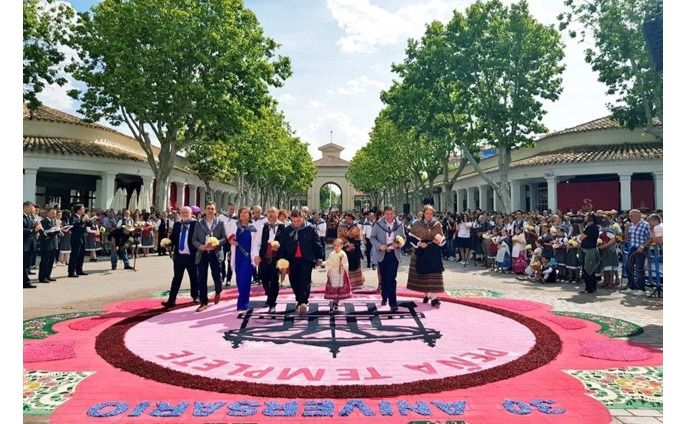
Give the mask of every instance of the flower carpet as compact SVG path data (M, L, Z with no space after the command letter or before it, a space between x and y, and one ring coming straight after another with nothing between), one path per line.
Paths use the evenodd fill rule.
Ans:
M443 296L439 309L423 303L419 293L399 289L399 311L393 312L380 304L380 296L369 291L357 292L352 298L341 301L339 313L331 314L322 292L312 292L309 314L301 318L294 312L294 296L289 289L282 290L275 313L267 313L262 292L254 289L248 311L236 311L235 289L227 289L221 302L198 314L191 300L181 297L177 307L167 310L160 307L158 296L109 304L100 315L74 315L69 319L51 320L50 334L43 339L24 338L24 414L49 414L52 423L158 422L317 422L321 421L370 422L561 423L611 423L608 408L662 409L661 373L662 351L598 332L603 328L597 321L555 314L547 304L513 299L501 299L493 293L460 292L461 296Z

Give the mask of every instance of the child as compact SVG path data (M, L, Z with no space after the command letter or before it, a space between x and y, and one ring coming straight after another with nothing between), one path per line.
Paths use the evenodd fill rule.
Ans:
M351 297L351 288L348 270L349 265L347 256L343 249L344 241L340 238L336 238L333 243L333 251L331 251L326 261L327 279L324 298L331 300L330 305L330 312L333 313L337 312L338 306L338 300Z
M540 281L540 272L543 266L542 259L542 248L536 248L533 253L529 267L529 275L531 280L536 281Z
M557 279L560 281L567 281L566 263L567 255L566 245L568 241L567 237L565 235L565 229L560 225L557 229L557 233L554 239L553 245L554 251L554 255L557 265Z
M579 284L580 280L579 276L581 265L580 267L579 254L580 242L578 238L580 232L577 225L572 224L572 228L570 234L570 238L567 244L567 251L566 266L568 273L568 279L569 283Z
M504 273L508 271L511 266L510 249L511 241L508 236L507 228L501 228L501 236L496 239L498 248L497 247L496 262L496 272L500 272Z
M542 275L540 280L542 284L543 283L550 282L548 283L556 282L557 273L556 270L556 262L554 258L549 259L543 256L542 261L542 270L541 268Z
M520 274L524 273L527 265L526 250L527 245L526 242L522 227L518 226L514 227L515 234L512 238L512 271L515 273Z

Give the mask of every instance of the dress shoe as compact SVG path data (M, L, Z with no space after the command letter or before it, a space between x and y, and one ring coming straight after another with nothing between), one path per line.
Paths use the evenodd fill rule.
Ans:
M68 274L68 277L71 278L77 278L80 276L77 274Z
M24 283L23 286L24 289L29 288L36 288L38 287L29 283Z
M208 307L208 305L205 305L201 304L196 310L196 312L201 312L207 309Z
M299 310L299 314L301 315L305 315L307 312L308 308L306 304L301 304Z
M435 308L439 308L440 306L440 301L438 299L434 299L433 301L432 299L431 306Z
M79 275L85 276L89 274L86 273L81 271L81 272L76 273Z
M221 293L216 293L214 297L214 304L216 305L220 302L221 298Z
M268 313L272 314L276 312L276 309L273 305L272 307L269 307L268 312Z
M117 266L116 265L112 265L111 269L114 270L118 269L117 268Z
M381 306L385 306L387 304L387 300L385 299L384 298L381 302Z
M50 277L46 279L49 281L54 282L58 281L55 279Z
M171 308L177 305L174 302L164 301L160 303L162 304L161 305L166 308Z
M29 270L28 273L28 275L34 275L37 274L33 271Z
M129 270L135 269L131 266L127 265L126 265L125 264L124 269Z
M390 310L392 312L398 312L398 307L394 306L396 307L391 307Z
M199 303L199 299L197 298L193 298L192 300L194 304L198 304Z
M423 299L423 304L427 304L429 301L429 299L426 295Z
M41 283L46 284L50 283L50 281L45 279L41 279L43 280L39 280L38 283Z

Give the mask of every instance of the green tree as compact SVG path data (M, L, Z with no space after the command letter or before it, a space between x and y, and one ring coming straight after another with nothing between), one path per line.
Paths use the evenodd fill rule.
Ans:
M204 140L193 144L186 151L186 157L190 164L190 166L197 174L206 187L206 200L212 200L212 191L211 182L216 181L230 181L234 175L232 164L234 153L230 149L228 143L220 140L215 141L211 140Z
M66 57L63 53L58 47L63 44L69 28L73 23L75 12L71 6L65 3L59 3L55 4L54 0L48 0L44 3L40 3L39 0L23 0L23 98L31 112L42 104L36 96L44 89L45 85L54 84L62 86L67 82L66 78L60 75L60 66Z
M115 125L125 122L144 151L159 188L156 192L155 204L160 208L167 204L167 184L177 153L200 141L210 138L231 141L233 135L241 132L252 115L272 103L268 93L269 86L280 86L290 74L289 58L275 56L278 45L270 38L266 37L253 12L244 7L242 0L104 0L92 8L91 13L83 13L70 42L80 55L70 68L76 78L86 83L87 87L83 92L75 90L69 94L81 101L80 112L93 122L103 118ZM161 147L157 148L151 143L155 139Z
M561 92L563 48L558 31L551 27L540 24L529 12L526 1L521 1L506 7L500 0L476 1L462 13L455 10L451 20L443 27L436 23L431 25L422 43L411 42L404 67L397 66L396 71L405 73L404 85L411 90L411 81L417 81L413 93L408 97L419 106L406 111L411 121L430 120L422 125L412 124L419 132L429 134L428 140L443 140L447 148L458 147L467 161L498 194L501 201L501 210L508 211L510 207L510 190L508 178L512 149L531 144L534 136L548 130L541 122L544 115L543 100L555 101ZM477 153L482 145L492 145L498 153L498 182L494 181L480 166ZM409 121L398 115L398 121L408 125Z
M657 0L565 0L567 12L559 14L560 29L564 30L569 29L570 36L594 46L585 48L585 60L599 76L599 80L607 86L607 94L615 97L615 101L608 104L614 118L620 123L628 128L645 127L658 138L662 138L662 132L655 127L655 118L662 122L663 106L663 74L653 69L643 33L643 24L650 13L656 13Z

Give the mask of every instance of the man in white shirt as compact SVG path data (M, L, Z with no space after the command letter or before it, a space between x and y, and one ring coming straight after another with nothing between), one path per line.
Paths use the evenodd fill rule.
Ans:
M222 214L219 218L223 223L225 227L225 234L233 234L236 230L236 225L238 220L235 214L235 203L229 203L228 205L226 214ZM225 259L222 263L221 276L226 280L225 285L228 288L231 284L231 280L233 275L233 271L231 267L230 256L231 258L231 245L227 242L223 248L224 257Z
M180 288L185 270L189 275L191 296L196 304L198 301L197 268L195 263L196 249L191 242L195 228L196 222L192 217L192 211L190 207L186 206L181 208L180 213L180 220L173 227L170 237L172 244L171 249L173 249L173 277L168 300L160 303L167 308L175 306L176 298Z
M375 221L375 215L373 212L369 212L363 226L363 233L365 244L365 250L367 261L367 268L375 269L375 265L371 263L372 244L370 239L372 227Z

